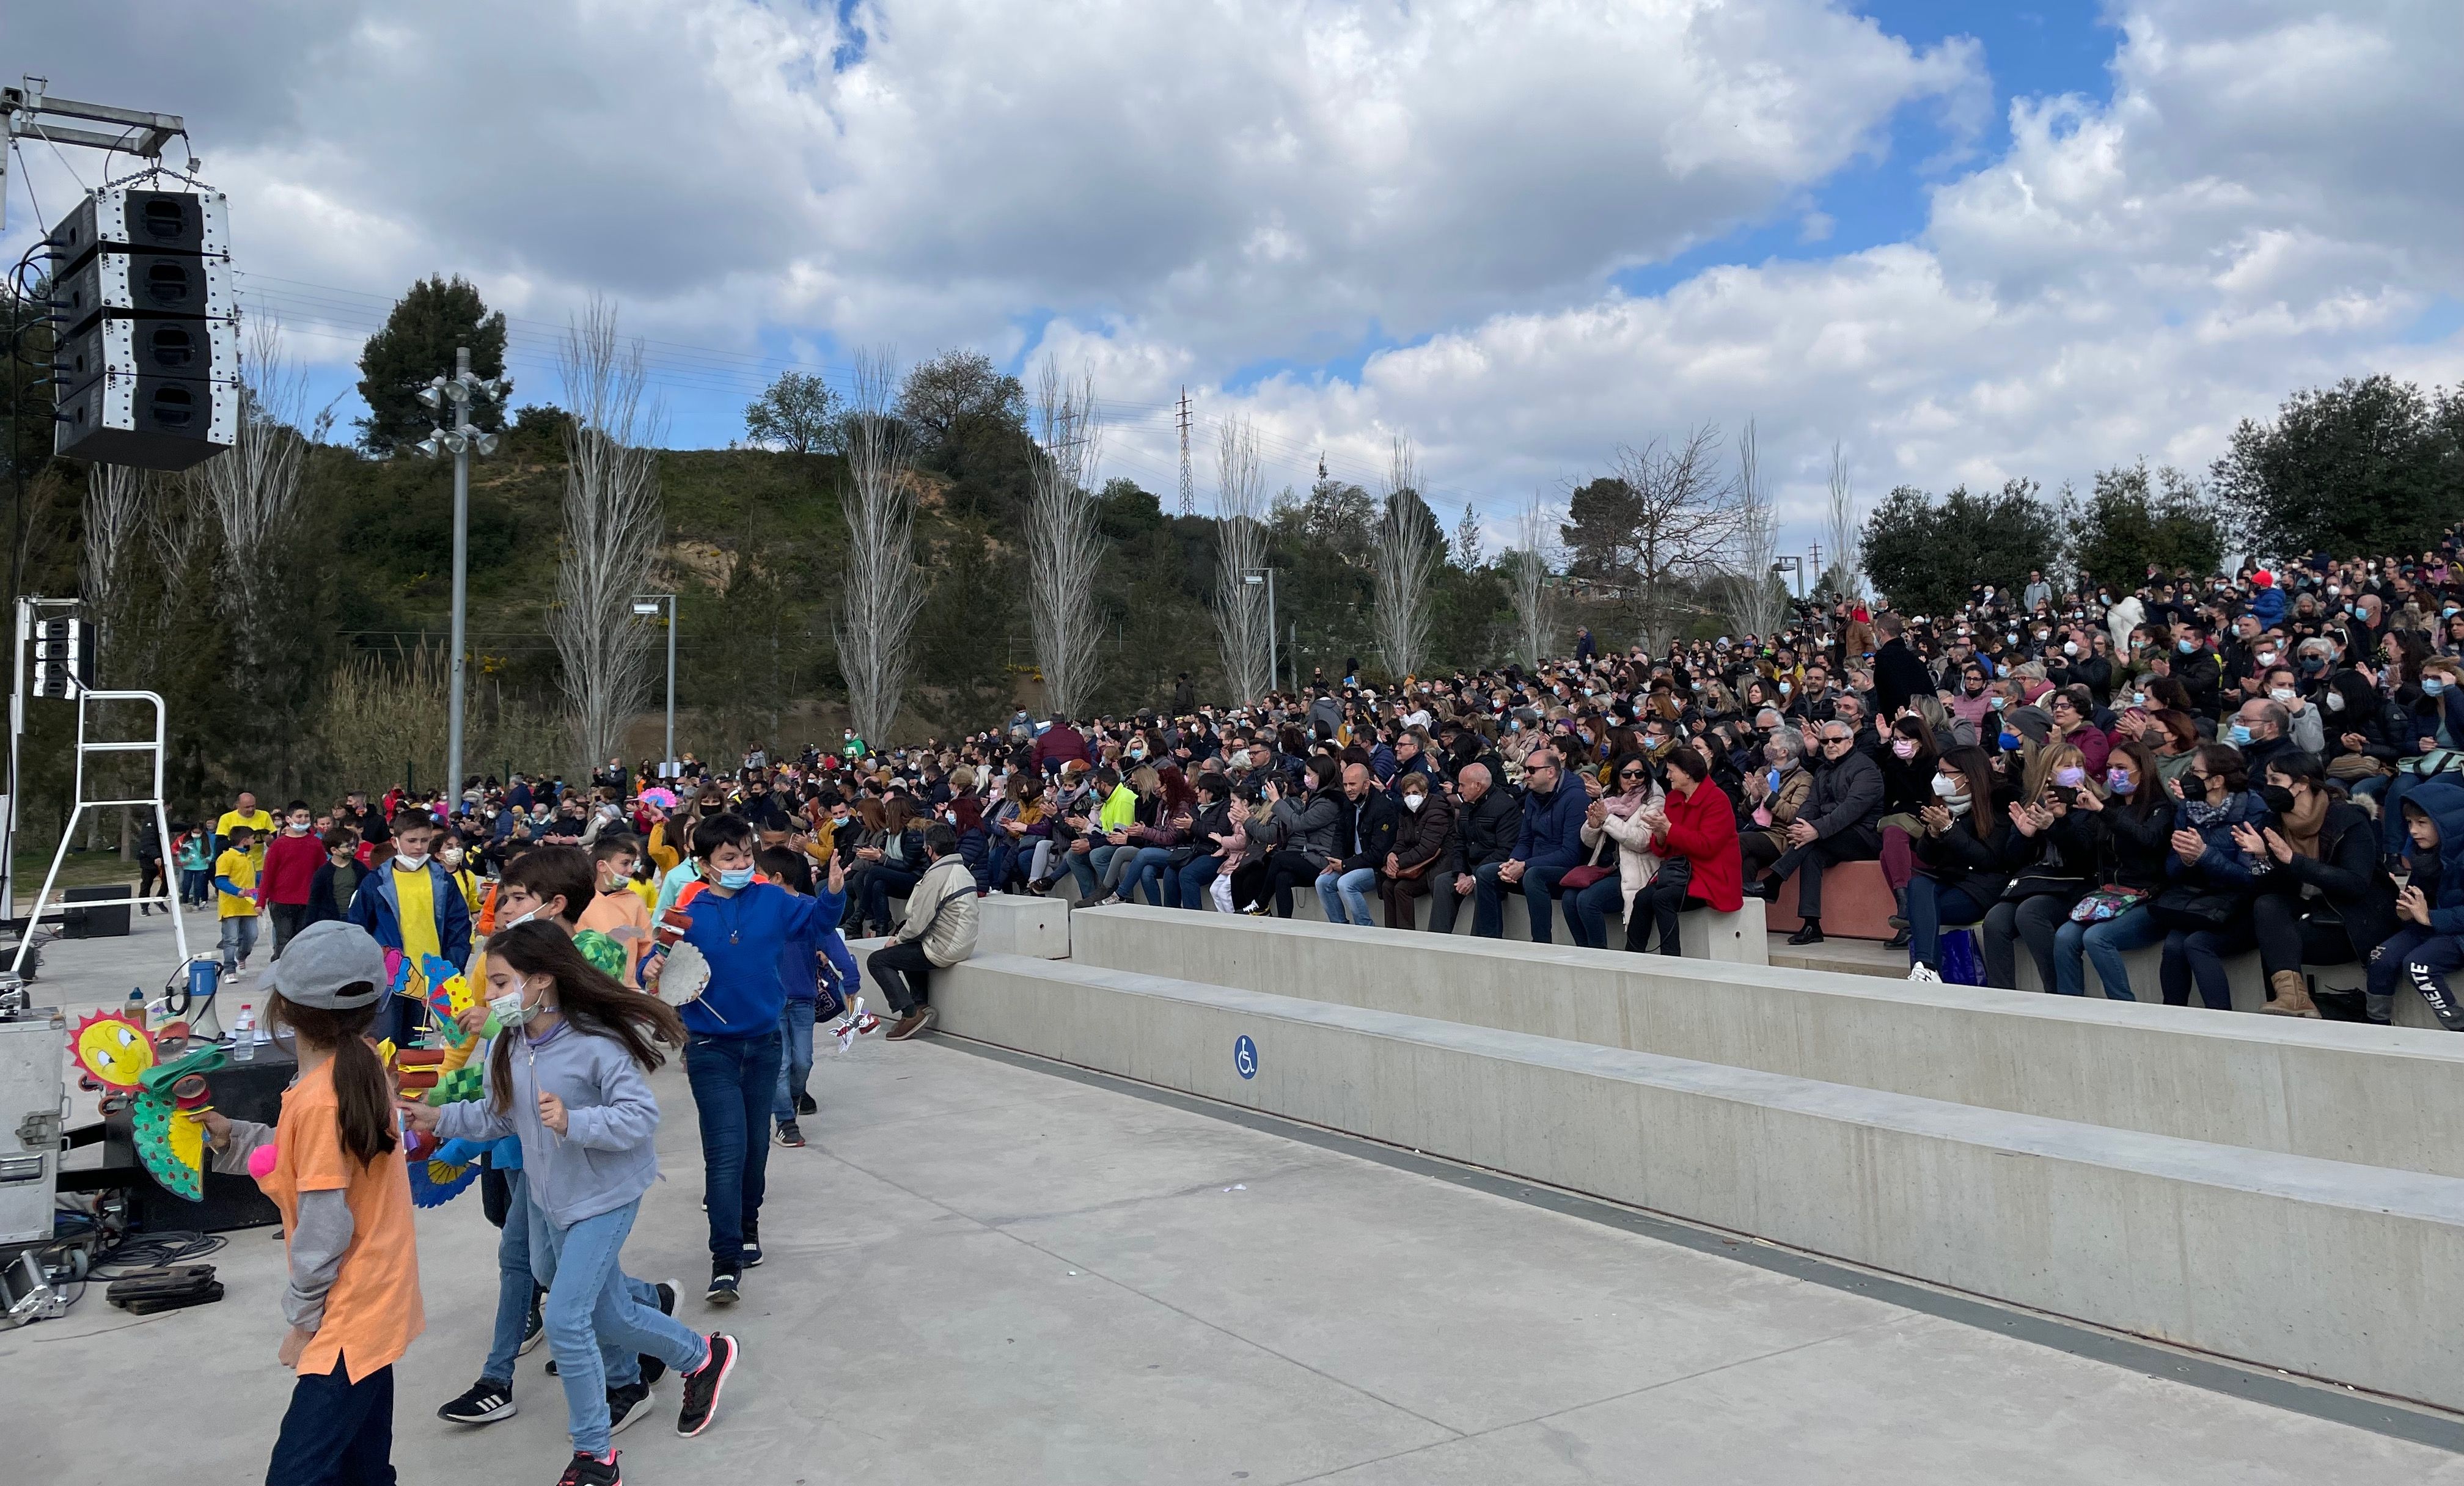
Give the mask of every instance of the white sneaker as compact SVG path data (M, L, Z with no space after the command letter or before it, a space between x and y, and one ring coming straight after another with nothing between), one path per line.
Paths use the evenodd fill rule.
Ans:
M1929 983L1941 983L1942 977L1935 970L1919 961L1912 968L1906 978L1909 982Z

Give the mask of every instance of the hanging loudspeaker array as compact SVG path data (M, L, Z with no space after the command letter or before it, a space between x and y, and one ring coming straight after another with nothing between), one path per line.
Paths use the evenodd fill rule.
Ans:
M187 469L232 446L241 410L238 348L222 193L107 188L92 192L48 234L53 319L57 335L54 375L58 393L55 452L64 456L164 471Z

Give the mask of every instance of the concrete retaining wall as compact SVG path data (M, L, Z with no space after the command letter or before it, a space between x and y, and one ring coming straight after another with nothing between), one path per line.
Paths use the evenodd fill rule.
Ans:
M1321 1000L2146 1132L2464 1177L2464 1038L2448 1034L2269 1017L1644 955L1120 906L1073 913L1073 954L1084 964L1152 973L1198 974L1214 983L1267 993L1298 989Z
M2464 1344L2451 1320L2464 1300L2464 1181L2101 1127L1598 1045L1061 962L991 955L935 977L943 1027L960 1035L1361 1135L2144 1336L2449 1408L2464 1408ZM1250 1078L1236 1068L1236 1038L1255 1047Z

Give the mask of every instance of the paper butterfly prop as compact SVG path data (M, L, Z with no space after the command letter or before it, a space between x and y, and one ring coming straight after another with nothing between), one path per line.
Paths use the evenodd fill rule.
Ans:
M623 982L626 975L627 952L623 943L604 931L585 929L575 935L574 944L587 961L604 972Z
M475 994L465 974L440 956L423 955L421 968L426 989L422 999L435 1014L438 1024L448 1041L457 1045L465 1039L457 1021L458 1016L475 1003Z
M482 1069L465 1060L476 1038L450 1050L410 1048L385 1052L402 1092L437 1106L482 1097ZM404 1132L406 1164L415 1208L436 1208L463 1191L477 1178L477 1158L484 1146L460 1141L438 1142L434 1136L407 1129Z
M189 1201L201 1201L205 1156L205 1133L201 1125L184 1114L211 1106L202 1075L225 1066L229 1052L219 1044L205 1044L165 1063L151 1035L120 1013L107 1012L88 1016L72 1033L72 1054L81 1068L108 1090L130 1096L134 1141L141 1164L163 1188Z

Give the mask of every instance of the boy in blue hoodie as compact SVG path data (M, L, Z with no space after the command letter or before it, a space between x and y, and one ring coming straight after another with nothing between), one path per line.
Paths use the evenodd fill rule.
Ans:
M710 966L710 979L700 996L679 1008L688 1033L683 1060L699 1114L713 1271L707 1300L729 1305L738 1298L742 1270L761 1263L758 1221L764 1190L771 1114L781 1064L781 1020L788 995L781 959L789 944L819 945L823 930L837 924L837 906L754 879L756 833L742 817L721 812L697 823L689 845L701 881L658 922L657 936L664 945L680 939L696 947ZM653 986L667 966L664 954L647 971Z
M2434 778L2414 788L2399 806L2411 848L2406 859L2411 875L2397 897L2397 930L2370 952L2366 971L2365 1016L2373 1022L2389 1023L2398 984L2409 984L2418 991L2447 1031L2464 1031L2464 1015L2447 982L2448 974L2464 967L2464 785Z

